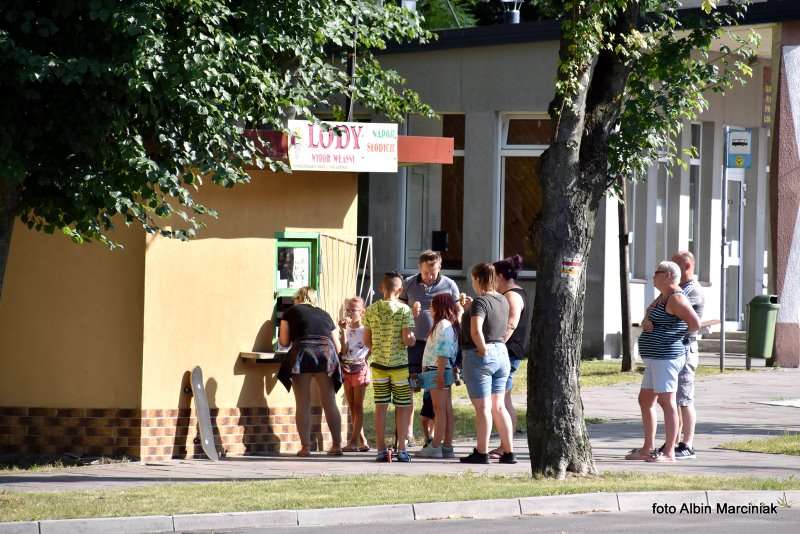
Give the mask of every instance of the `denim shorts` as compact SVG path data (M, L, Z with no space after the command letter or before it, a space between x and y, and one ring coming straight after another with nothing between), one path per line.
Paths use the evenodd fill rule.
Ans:
M437 379L438 371L435 367L424 371L419 376L421 388L427 391L434 389L438 389L437 384ZM452 385L454 381L454 375L452 369L447 368L444 373L444 382L446 388Z
M685 354L678 358L668 359L644 358L646 366L641 387L641 389L648 389L652 390L656 393L673 393L677 391L678 387L678 377L679 373L684 366L686 359Z
M469 397L473 399L480 399L488 397L493 394L504 394L510 372L510 363L505 343L488 343L486 356L480 356L474 348L464 349L463 366L463 374Z
M514 375L519 368L523 360L509 356L510 362L510 373L507 382L506 387L506 391L511 391L513 388L513 379Z

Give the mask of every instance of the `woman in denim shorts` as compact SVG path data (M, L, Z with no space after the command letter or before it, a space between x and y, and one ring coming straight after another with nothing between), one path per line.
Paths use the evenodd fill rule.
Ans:
M465 299L465 311L462 318L463 375L469 395L476 412L477 446L471 454L459 460L463 463L489 464L488 448L492 419L500 435L500 463L516 463L513 448L512 426L509 414L505 407L505 392L510 370L509 356L504 342L509 316L509 306L506 298L496 291L496 275L494 266L489 263L480 263L472 268L472 286L477 296L475 299Z
M674 449L678 432L678 414L676 400L679 373L686 361L684 339L688 332L694 332L700 329L700 320L679 285L681 270L675 262L663 261L658 265L653 276L653 284L661 294L648 308L641 335L638 342L640 353L646 365L638 400L642 416L644 439L643 446L630 452L625 459L658 462L675 462ZM656 401L664 411L665 441L663 452L654 449L657 422L655 408Z

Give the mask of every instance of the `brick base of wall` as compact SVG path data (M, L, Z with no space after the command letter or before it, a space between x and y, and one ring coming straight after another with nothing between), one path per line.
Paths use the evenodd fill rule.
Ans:
M300 439L296 432L294 407L279 407L275 408L259 407L255 408L220 408L211 410L211 417L217 449L230 456L290 453L300 450ZM200 444L198 424L194 410L156 410L142 410L141 437L141 460L154 461L172 458L205 458ZM331 445L331 434L319 408L312 409L312 443L316 444L316 449L321 450ZM343 416L343 427L347 424Z
M14 407L0 407L0 456L8 458L24 456L50 456L68 453L79 455L139 458L140 453L140 434L141 426L140 409L93 409Z
M174 458L203 458L196 415L193 409L88 409L54 408L0 407L0 457L8 458L40 455L53 456L68 453L83 456L129 457L147 462L168 460ZM212 408L211 415L217 449L230 456L288 453L299 451L300 441L296 431L293 407L269 408L265 407L249 408ZM319 407L312 409L312 442L319 451L331 446L331 434ZM347 409L342 407L342 435L346 437Z

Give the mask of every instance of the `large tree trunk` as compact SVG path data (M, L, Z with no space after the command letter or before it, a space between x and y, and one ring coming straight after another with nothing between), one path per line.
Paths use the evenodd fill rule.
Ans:
M18 204L18 192L16 186L6 179L0 178L0 299L2 296L4 279L15 217Z
M566 235L545 231L538 232L540 248L535 297L532 359L529 364L528 439L533 475L564 478L567 472L587 474L596 472L584 418L579 383L583 322L586 261L594 229L597 205L585 194L567 197L558 202L547 202L541 225L564 229Z
M584 417L579 383L587 260L593 236L598 205L611 184L607 173L609 141L619 116L624 88L629 74L624 58L616 56L613 47L608 47L579 75L577 91L567 97L557 96L552 105L557 121L554 142L542 156L541 179L543 194L543 208L534 230L534 240L539 251L534 309L532 349L528 373L528 441L533 475L564 478L568 472L583 474L596 473ZM610 35L626 35L635 24L639 13L638 3L632 2L627 11L619 15ZM569 41L562 39L560 53L562 60L571 53Z
M588 67L581 78L579 91L567 102L556 103L561 109L554 142L542 157L541 176L543 196L543 207L534 230L534 240L539 251L533 321L532 357L529 362L527 419L529 448L533 475L564 478L567 472L586 474L596 472L585 424L578 380L582 337L586 262L594 228L596 205L592 206L591 197L580 189L580 148L584 127L584 110L592 69Z

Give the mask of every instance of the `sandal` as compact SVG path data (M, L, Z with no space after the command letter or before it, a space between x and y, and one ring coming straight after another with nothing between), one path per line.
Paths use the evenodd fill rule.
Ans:
M488 453L489 457L493 459L497 459L501 458L504 453L503 449L499 447L493 450L492 450Z
M370 447L367 445L363 445L357 449L359 453L360 452L366 452L370 451Z
M347 445L341 449L344 452L366 452L361 450L362 449L358 447L355 445L349 444Z
M645 459L646 462L655 463L672 463L676 462L675 458L667 456L661 452L657 452L657 453L650 456L649 458Z
M626 460L646 461L650 458L653 457L654 451L652 451L649 453L643 453L641 448L631 449L631 451L623 458Z
M332 449L327 451L326 454L329 456L335 456L339 457L343 456L343 449L339 448L341 449Z
M305 448L301 448L296 454L297 457L310 457L311 455L309 450Z

